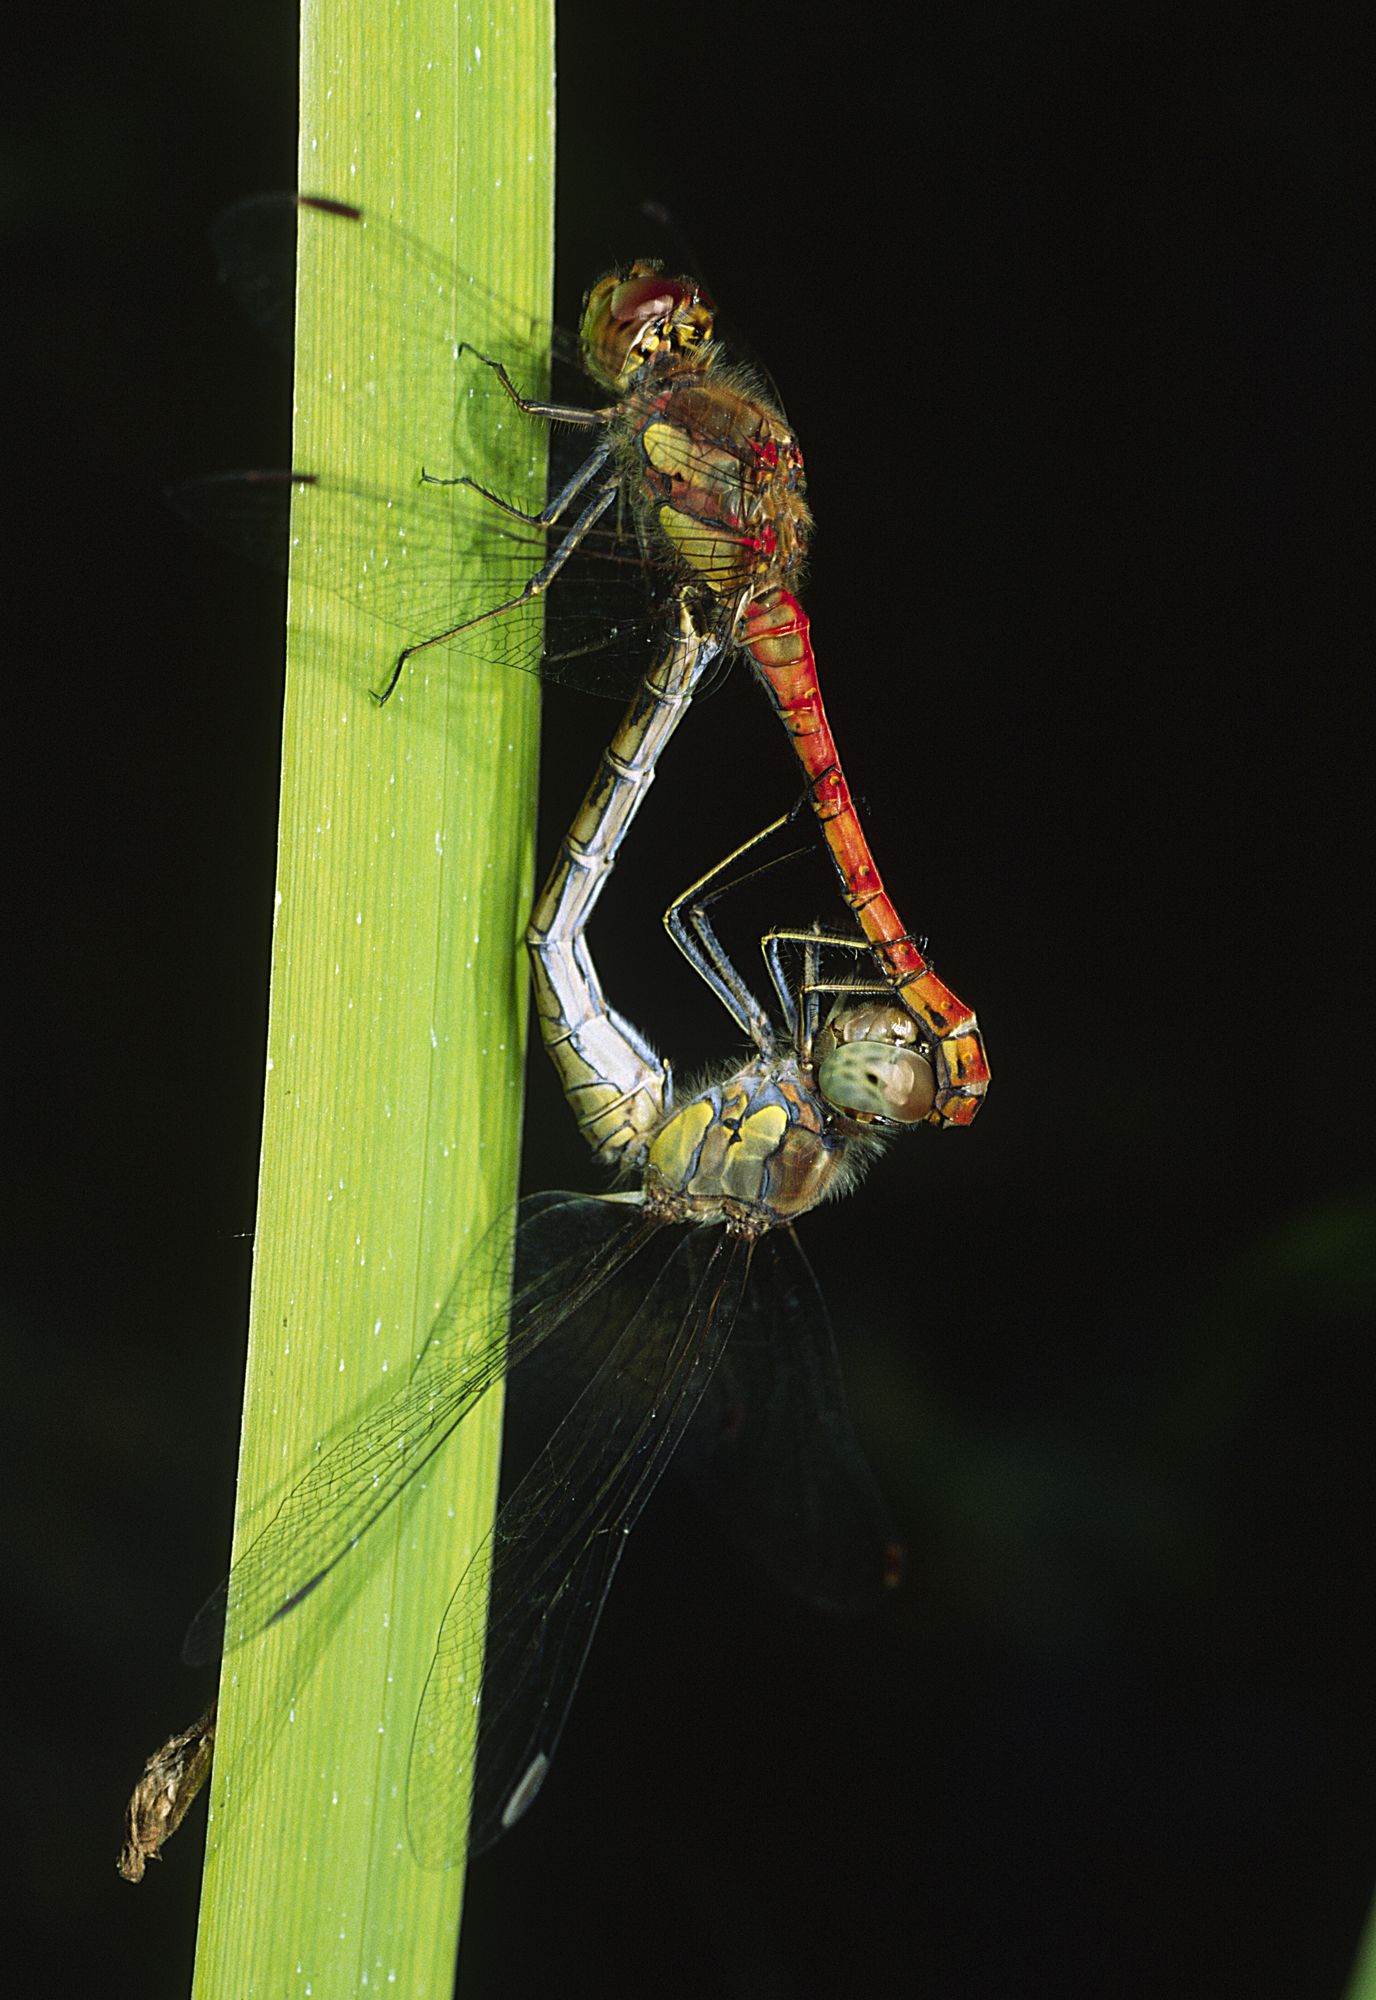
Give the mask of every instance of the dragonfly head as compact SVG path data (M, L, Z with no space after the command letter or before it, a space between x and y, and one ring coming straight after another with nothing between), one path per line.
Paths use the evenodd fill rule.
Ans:
M834 1009L814 1044L818 1088L828 1104L843 1115L864 1123L877 1120L897 1127L921 1123L933 1109L936 1093L935 1071L918 1045L920 1029L906 1010L888 1001L863 1005Z
M599 384L620 396L645 365L659 366L711 344L714 315L713 303L693 278L664 275L657 263L643 260L603 277L588 293L579 338L585 367Z

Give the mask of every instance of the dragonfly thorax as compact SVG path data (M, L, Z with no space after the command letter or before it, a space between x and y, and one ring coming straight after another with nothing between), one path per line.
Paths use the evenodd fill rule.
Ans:
M874 1139L851 1121L837 1118L819 1096L810 1066L793 1055L762 1057L669 1114L647 1149L644 1184L647 1205L669 1218L724 1223L733 1234L756 1236L790 1221L852 1185L865 1153L874 1150Z
M653 369L708 348L712 340L714 311L711 300L693 278L667 276L654 261L638 260L625 271L610 272L594 285L586 298L580 334L580 345L585 368L598 383L620 397L648 364Z
M724 373L678 375L650 396L633 398L629 413L636 447L635 490L643 496L643 525L654 542L671 550L681 574L734 606L773 586L799 579L811 528L801 450L781 417L746 387Z

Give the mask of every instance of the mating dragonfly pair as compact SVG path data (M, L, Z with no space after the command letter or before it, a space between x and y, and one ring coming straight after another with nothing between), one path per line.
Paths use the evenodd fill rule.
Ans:
M541 1035L581 1132L622 1185L609 1197L532 1196L488 1255L515 1257L514 1300L498 1317L474 1322L465 1279L455 1286L408 1385L313 1465L192 1626L186 1656L207 1661L264 1630L310 1594L381 1517L492 1385L541 1352L583 1383L534 1466L510 1495L450 1601L416 1724L408 1784L408 1835L420 1861L441 1866L486 1846L524 1814L546 1775L628 1533L680 1444L735 1513L735 1529L785 1583L827 1606L854 1607L895 1573L883 1508L848 1422L826 1313L791 1230L796 1217L851 1186L891 1132L915 1124L968 1125L989 1082L976 1017L936 976L897 915L871 856L826 723L806 616L795 595L810 529L798 444L760 385L722 360L706 295L694 282L639 263L600 281L587 298L579 346L583 369L611 400L592 410L525 396L501 356L478 361L527 416L595 432L593 448L539 513L524 514L469 478L423 481L418 519L470 501L486 510L508 589L493 590L497 564L439 579L427 568L426 535L395 515L394 502L313 471L203 483L191 500L237 516L280 517L294 498L292 534L303 563L338 570L340 546L364 549L362 601L413 632L377 697L386 702L419 652L479 646L522 667L536 664L515 612L588 562L626 563L625 515L633 522L632 564L654 601L651 643L635 691L532 913L527 935ZM671 934L752 1045L750 1059L686 1099L675 1099L669 1066L606 1001L588 945L587 924L668 741L713 667L743 649L788 731L857 930L844 936L779 928L763 940L783 1033L722 948L711 918L735 855L678 899L665 918ZM227 226L231 274L265 321L281 310L264 292L265 240L323 227L363 259L385 259L415 297L454 294L415 240L343 203L299 197L243 205ZM211 1718L156 1753L134 1798L122 1871L136 1877L183 1813L208 1767ZM770 1451L771 1407L792 1400L785 1432L806 1432L806 1454ZM416 578L441 587L433 629L417 625ZM548 653L540 669L556 679L596 678ZM762 1366L775 1377L766 1395L750 1395L748 1377ZM822 977L840 952L844 976Z

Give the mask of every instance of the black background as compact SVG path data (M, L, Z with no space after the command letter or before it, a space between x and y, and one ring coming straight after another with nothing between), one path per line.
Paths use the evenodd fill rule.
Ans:
M857 1199L811 1219L806 1241L834 1310L859 1427L913 1551L907 1589L870 1621L841 1626L778 1597L669 1494L637 1532L549 1787L526 1825L472 1874L462 1966L466 1994L731 1995L1341 1994L1376 1865L1370 1774L1371 1091L1364 818L1369 630L1354 379L1371 300L1358 223L1364 131L1355 37L1334 11L1229 15L1044 4L921 6L895 42L872 9L814 29L795 10L566 7L560 39L561 300L631 243L605 235L610 193L666 199L697 242L713 292L776 377L805 446L819 529L808 598L835 728L896 898L985 1026L997 1081L976 1129L898 1147ZM53 1993L179 1995L190 1981L199 1832L186 1831L138 1891L113 1874L121 1802L144 1754L202 1692L176 1663L179 1634L227 1548L253 1214L275 840L281 592L186 535L158 500L167 477L286 458L286 384L216 289L206 230L225 201L294 178L295 19L242 4L124 9L37 52L5 117L14 518L7 544L12 1166L4 1308L13 1479L3 1516L10 1927ZM719 787L676 745L597 938L611 994L688 1064L727 1051L719 1020L656 931L667 896L792 795L769 718L741 675L685 733L732 752ZM610 713L562 698L542 853L590 771ZM534 1069L528 1184L590 1184L549 1078Z

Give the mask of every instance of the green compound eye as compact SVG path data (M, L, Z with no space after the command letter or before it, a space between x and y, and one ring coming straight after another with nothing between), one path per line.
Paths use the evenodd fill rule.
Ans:
M818 1071L818 1084L826 1100L839 1111L858 1118L874 1118L901 1125L919 1122L932 1110L936 1094L935 1076L931 1065L913 1050L885 1043L860 1040L841 1045L824 1059Z

